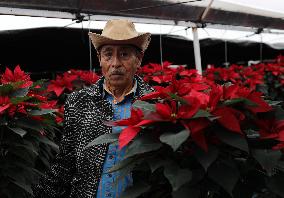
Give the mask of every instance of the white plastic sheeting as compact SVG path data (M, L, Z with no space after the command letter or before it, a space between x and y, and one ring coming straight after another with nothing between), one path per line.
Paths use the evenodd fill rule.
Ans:
M213 8L227 11L238 12L257 15L275 18L284 18L284 1L282 0L214 0L212 6L211 4L211 8ZM206 7L209 3L212 0L205 0L198 2L190 3L188 4L199 6Z
M236 42L241 41L247 41L262 42L268 44L277 49L284 49L284 30L266 30L260 34L256 34L257 29L253 28L245 28L233 26L227 26L223 25L221 26L208 24L207 27L198 29L198 33L199 39L212 38L228 40L232 40ZM43 27L81 28L102 29L106 22L104 21L84 21L81 23L77 23L71 19L50 18L38 17L18 16L8 15L0 15L0 30L6 30L21 29ZM275 18L279 18L284 19L284 0L213 0L211 7L213 9L218 9L227 11L238 12L257 15ZM171 25L148 24L152 22L149 19L149 23L136 23L137 31L144 32L146 31L155 34L160 34L177 35L182 36L187 39L193 40L193 35L191 29L185 26ZM212 0L204 0L191 3L187 3L194 6L206 7ZM134 19L135 22L140 20ZM172 0L173 2L177 2L176 0ZM154 23L160 23L158 21Z
M0 15L0 31L6 30L23 29L29 28L48 27L76 28L98 29L102 29L106 22L104 21L85 21L81 23L77 23L69 19L46 18L40 17L14 16L10 15ZM267 43L273 47L280 49L284 49L284 30L270 30L269 29L270 33L255 34L256 29L247 30L245 31L231 30L231 27L223 26L216 28L199 28L198 33L199 39L212 38L222 39L227 40L234 40L235 42L242 41L250 41ZM136 27L139 32L144 32L146 31L155 34L163 34L183 36L185 39L193 40L193 35L191 29L183 26L169 25L147 24L135 23Z

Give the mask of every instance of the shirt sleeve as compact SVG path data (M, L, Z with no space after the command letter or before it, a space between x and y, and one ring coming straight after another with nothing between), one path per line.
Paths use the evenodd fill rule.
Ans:
M56 156L55 159L50 168L39 180L38 184L37 184L32 187L34 195L34 198L55 198L62 197L68 195L70 188L70 184L73 174L75 170L75 142L74 144L75 134L74 128L75 122L76 109L74 106L75 102L73 93L67 99L64 106L64 111L63 134L59 148L59 152Z

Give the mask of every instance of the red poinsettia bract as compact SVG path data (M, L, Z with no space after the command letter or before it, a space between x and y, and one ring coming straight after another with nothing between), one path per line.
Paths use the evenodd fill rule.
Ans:
M229 130L235 132L240 133L242 134L240 126L240 121L244 119L245 118L243 114L239 111L230 107L218 104L221 102L225 100L231 99L236 97L236 95L235 94L238 88L237 86L224 87L217 85L213 86L211 91L209 95L209 100L207 109L208 109L211 114L218 118L217 120L221 125Z
M21 69L19 65L15 67L14 72L13 72L8 68L7 67L4 73L1 77L1 80L0 80L2 84L5 84L18 82L22 82L19 86L19 88L24 88L29 87L31 86L33 82L30 80L30 76L23 71Z
M143 113L141 109L131 109L131 116L130 118L114 122L114 125L119 126L128 126L122 130L119 136L119 147L120 149L127 145L131 140L135 138L138 133L140 132L141 128L141 126L144 126L152 123L154 121L150 120L144 120L143 117L144 117Z
M87 85L90 85L96 83L99 78L99 77L96 73L88 71L83 71L81 75L79 76L81 80L82 79Z
M58 75L56 78L56 80L51 80L49 85L48 86L47 91L52 92L52 91L56 93L57 96L60 96L63 92L65 88L66 88L71 91L73 90L73 86L72 82L77 79L77 75L70 74L68 73L64 73L63 76Z
M275 139L279 141L279 143L275 146L272 148L276 149L280 149L284 148L284 120L268 119L264 120L257 120L256 123L259 127L260 128L259 133L261 138L268 139Z
M237 90L237 95L240 97L246 98L247 99L254 103L256 105L246 105L246 108L255 113L267 112L272 110L272 107L266 102L262 99L262 95L264 95L260 92L253 91L246 88L242 88Z
M10 98L7 96L0 96L0 115L2 113L11 106Z
M192 138L195 142L196 144L200 146L203 150L208 151L208 148L205 136L203 132L204 132L204 128L205 129L210 125L210 121L206 118L199 118L195 119L192 119L185 122L183 122L183 124L188 131L189 131Z
M183 104L179 106L177 106L177 102L175 101L171 101L168 103L162 104L164 103L156 103L156 112L155 112L157 120L162 121L170 121L175 122L178 120L185 119L189 119L193 117L197 112L199 110L200 104L198 99L191 97L186 97L188 98L183 98L186 100L187 104Z

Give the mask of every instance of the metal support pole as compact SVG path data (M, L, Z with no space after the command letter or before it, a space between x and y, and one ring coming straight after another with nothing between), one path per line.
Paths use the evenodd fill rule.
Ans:
M211 0L206 8L203 13L200 19L201 22L204 20L208 13L214 0Z
M193 35L194 40L193 41L195 61L196 69L200 75L201 74L202 74L201 60L200 49L199 41L198 36L197 27L193 27L192 29Z
M263 60L263 42L262 35L260 32L260 59L259 57L261 63Z
M160 29L159 42L160 56L160 63L162 67L162 69L164 69L163 64L163 50L162 35L161 30L161 26L160 24Z
M90 38L88 35L89 47L89 70L92 71L93 71L92 64L93 64L92 61L92 43ZM89 20L88 29L88 33L90 33L90 23L91 25L90 14L89 16Z
M227 40L225 40L225 51L224 49L225 55L225 63L224 64L227 69L229 67L228 58L228 51Z

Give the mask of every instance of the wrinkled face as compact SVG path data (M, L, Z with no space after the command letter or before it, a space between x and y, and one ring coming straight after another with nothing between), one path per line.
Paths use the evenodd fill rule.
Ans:
M98 55L102 69L102 72L105 78L107 83L111 86L115 87L126 88L130 86L133 82L133 78L136 72L138 67L140 67L141 62L143 54L136 49L132 46L124 45L104 45L100 50Z

